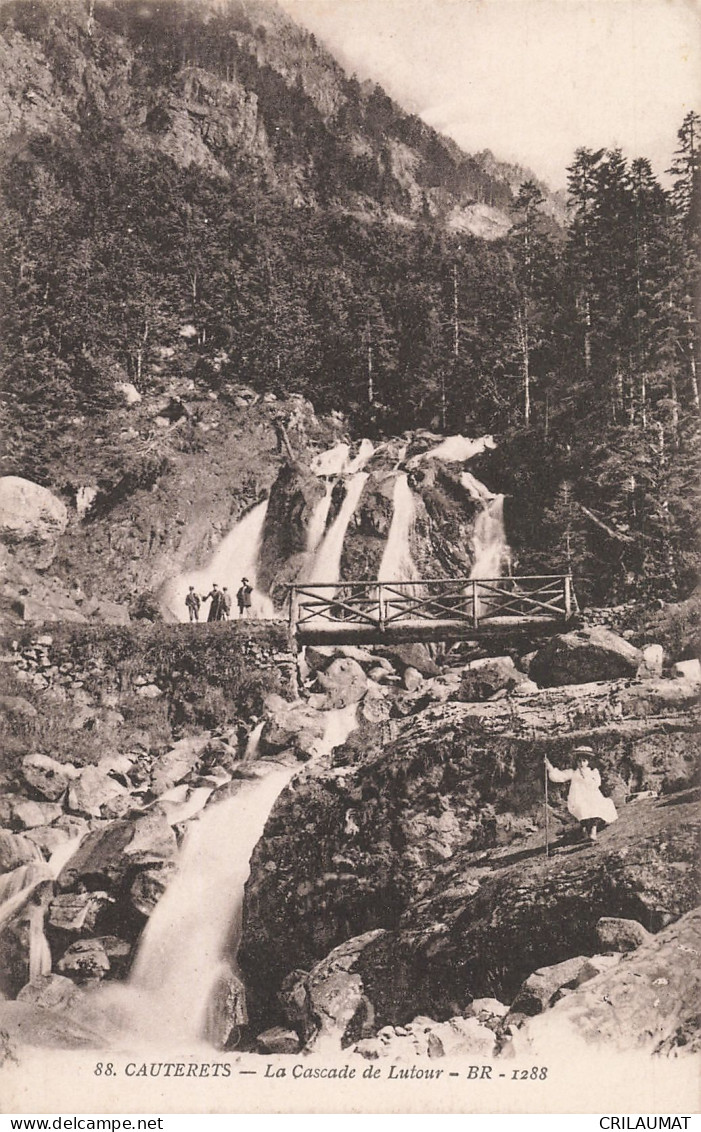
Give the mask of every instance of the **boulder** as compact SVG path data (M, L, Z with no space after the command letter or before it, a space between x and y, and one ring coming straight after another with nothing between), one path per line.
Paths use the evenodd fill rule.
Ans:
M665 659L665 652L663 646L659 644L651 644L642 649L642 659L637 672L637 676L641 679L658 678L662 677Z
M26 699L20 696L0 695L0 713L27 722L38 717L37 709Z
M275 1026L258 1035L256 1039L256 1051L261 1054L269 1055L282 1054L293 1054L298 1053L301 1047L300 1039L295 1031L279 1026Z
M94 932L101 912L115 902L105 891L88 892L59 894L52 899L48 911L48 924L53 928L71 935L80 935Z
M434 1024L428 1031L427 1054L430 1059L445 1057L460 1057L471 1056L488 1059L494 1056L495 1048L495 1034L491 1029L484 1025L475 1017L455 1017L445 1022Z
M266 697L264 716L265 721L260 741L261 750L265 753L272 754L296 746L308 751L313 743L322 739L325 731L326 724L323 714L313 708L310 704L300 701L290 702L275 694Z
M99 939L78 940L70 946L58 963L57 968L59 972L64 973L73 978L79 983L102 979L110 969L110 961L102 943Z
M49 756L38 753L33 753L25 757L22 761L22 771L25 781L45 799L49 801L56 801L61 798L71 782L81 774L80 770L71 763L61 763Z
M141 395L132 382L123 382L119 381L114 383L114 391L127 407L132 407L141 403L142 399Z
M479 659L469 663L462 672L462 679L456 697L460 702L477 702L487 700L501 690L510 691L528 679L517 670L512 659L505 656L501 657Z
M531 661L528 674L540 687L547 687L595 682L635 676L643 660L641 651L617 634L600 626L554 636L540 648Z
M74 604L70 598L59 593L47 593L38 597L28 596L23 597L20 604L20 613L23 620L28 623L65 622L87 624L87 619Z
M193 736L179 740L170 750L156 759L153 767L151 783L153 794L159 795L170 789L185 778L197 765L208 742L208 736Z
M177 842L175 834L163 813L151 811L146 816L134 820L117 820L88 834L57 877L57 886L62 891L68 891L80 885L92 890L110 890L121 886L128 874L135 874L139 869L158 868L177 857Z
M661 1055L689 1055L701 1051L701 966L698 960L701 929L701 908L696 908L648 939L609 970L586 982L542 1015L529 1021L514 1039L514 1057L526 1056L530 1050L551 1047L556 1043L562 1048L575 1049L575 1042L584 1042L601 1051L602 1045L616 1051L635 1051Z
M678 662L672 667L675 675L689 681L694 684L701 684L701 662L695 658L694 659Z
M38 826L26 831L26 837L33 842L40 850L43 856L49 861L54 851L69 840L69 835L66 831L55 826Z
M432 657L427 646L420 643L409 643L382 647L377 649L377 659L379 664L381 657L387 658L401 673L407 667L412 667L416 669L425 677L438 676L441 670Z
M349 658L343 657L333 661L329 668L317 675L317 683L325 691L326 709L339 709L360 701L367 690L368 682L364 671L358 662Z
M62 1011L77 1005L81 1000L83 993L72 980L64 976L52 973L44 976L40 976L24 986L17 995L17 1001L33 1005L45 1010Z
M363 1019L368 1023L373 1015L371 1004L367 998L359 968L366 951L386 934L382 931L371 931L349 940L337 947L307 974L301 973L297 982L286 986L282 997L291 1023L298 1026L306 1041L305 1049L316 1052L339 1050L362 1035Z
M416 692L423 684L423 677L417 669L411 666L407 666L404 671L403 678L404 687L410 692Z
M246 1009L245 988L235 974L224 966L221 971L212 990L208 1004L205 1025L205 1038L218 1049L234 1048L239 1040L241 1027L246 1025L248 1019Z
M486 997L473 1000L463 1013L467 1016L474 1017L484 1025L495 1031L499 1029L503 1018L509 1013L509 1007L495 998Z
M651 938L651 933L644 928L642 924L635 920L616 917L601 917L596 924L596 933L600 946L607 952L625 952L632 951Z
M6 830L0 829L0 874L8 873L23 866L42 859L42 855L37 846L26 835L14 834Z
M160 867L144 869L138 873L130 888L130 897L133 907L144 916L149 917L153 912L157 904L163 895L172 877L176 867L175 860Z
M17 476L0 476L0 540L22 564L41 569L48 567L55 556L59 539L65 530L69 520L66 505L46 488Z
M21 828L26 830L34 827L50 825L55 820L61 816L63 812L62 808L59 804L51 802L38 802L27 800L14 803L12 812L14 820Z
M71 781L68 791L68 807L72 812L86 815L90 817L100 817L103 813L103 806L111 800L119 796L128 795L127 789L112 777L95 766L88 766L83 769L78 776Z
M522 1014L530 1016L540 1013L547 1008L558 991L567 986L575 983L587 962L587 956L579 956L548 967L539 968L523 982L510 1008L510 1014Z

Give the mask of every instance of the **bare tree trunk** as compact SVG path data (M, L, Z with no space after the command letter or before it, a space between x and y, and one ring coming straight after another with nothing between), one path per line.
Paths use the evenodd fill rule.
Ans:
M372 405L374 398L373 371L373 365L372 346L369 342L367 349L367 390L368 402Z

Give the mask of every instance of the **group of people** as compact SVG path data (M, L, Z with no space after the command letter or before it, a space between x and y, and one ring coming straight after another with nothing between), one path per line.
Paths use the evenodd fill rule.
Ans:
M219 588L218 584L213 583L210 594L201 596L196 593L194 586L190 585L185 600L185 604L188 610L190 622L199 621L200 608L203 602L211 601L207 617L208 622L229 620L231 614L232 604L231 595L227 587ZM237 604L240 617L249 617L251 612L253 587L245 576L236 595Z

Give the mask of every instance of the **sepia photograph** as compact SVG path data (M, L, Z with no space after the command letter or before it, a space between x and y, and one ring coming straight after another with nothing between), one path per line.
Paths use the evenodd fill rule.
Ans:
M0 1111L6 1114L471 1113L698 1113L701 1044L699 729L701 606L699 567L701 4L696 0L0 0L0 638Z

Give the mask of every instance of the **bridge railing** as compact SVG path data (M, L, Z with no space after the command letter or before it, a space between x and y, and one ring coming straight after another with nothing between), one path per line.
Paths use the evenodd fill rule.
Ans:
M540 576L511 576L492 579L447 578L400 582L370 581L298 584L290 585L290 624L295 631L325 623L353 623L377 628L381 631L398 623L415 622L462 622L477 628L486 622L498 623L507 619L568 621L578 609L570 575L544 575Z

